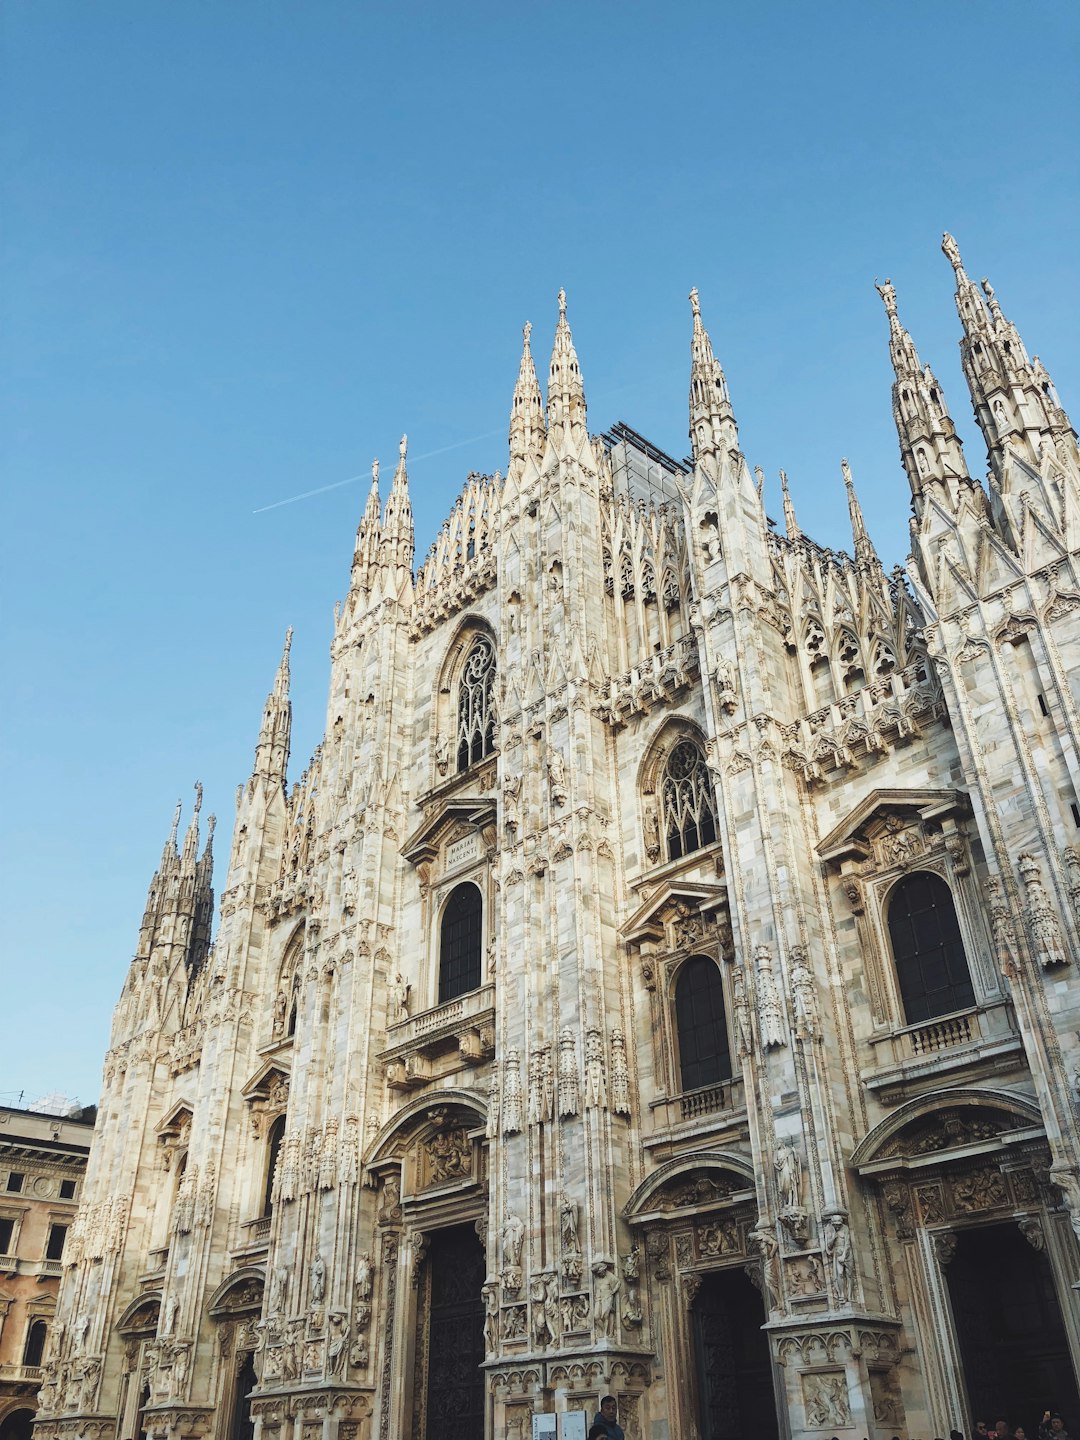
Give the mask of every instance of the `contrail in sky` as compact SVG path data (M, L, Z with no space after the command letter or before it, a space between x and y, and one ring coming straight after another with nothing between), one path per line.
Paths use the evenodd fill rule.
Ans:
M365 474L352 477L304 492L255 509L252 513L259 514L309 498L356 482L365 478ZM417 455L408 457L410 465L443 454L501 433L503 426L499 428L464 440Z
M352 477L288 497L254 509L251 514L265 513L365 479L365 474ZM410 465L447 453L504 432L504 426L418 455L408 455ZM593 403L608 399L627 390L632 389L642 382L636 381L596 396Z

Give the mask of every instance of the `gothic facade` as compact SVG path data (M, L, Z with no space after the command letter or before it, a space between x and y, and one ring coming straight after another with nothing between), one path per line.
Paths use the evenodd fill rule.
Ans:
M404 443L384 509L376 467L334 633L325 739L290 786L289 641L263 715L251 776L241 785L214 943L210 838L200 854L198 806L181 844L173 822L116 1012L84 1200L70 1242L36 1430L42 1440L152 1436L156 1440L526 1440L534 1413L589 1409L614 1392L628 1440L939 1435L989 1409L1033 1422L1049 1399L1069 1410L1080 1351L1080 1131L1077 1120L1080 931L1080 455L1047 373L945 237L956 278L963 365L990 462L985 481L970 474L940 386L901 324L892 285L881 286L896 377L892 404L913 503L909 568L885 573L867 531L846 462L853 553L827 550L801 533L785 479L783 534L769 522L693 292L689 459L676 461L624 426L590 437L583 380L561 296L545 400L526 338L512 403L507 475L470 476L428 556L416 570Z

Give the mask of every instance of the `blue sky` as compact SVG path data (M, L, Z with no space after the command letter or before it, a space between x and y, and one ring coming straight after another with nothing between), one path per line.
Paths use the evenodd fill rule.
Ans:
M935 365L976 473L984 466L959 368L950 269L937 247L944 227L956 234L970 272L990 275L1006 312L1047 365L1074 417L1080 409L1076 78L1080 17L1075 5L906 3L420 4L11 0L0 10L0 203L6 292L0 308L3 433L4 813L3 1034L0 1092L97 1094L109 1023L174 802L200 778L220 822L218 889L237 783L245 777L285 626L294 624L294 774L322 733L333 602L344 592L364 480L270 511L271 502L368 472L408 431L419 554L427 548L469 470L504 468L506 419L526 318L543 363L564 284L595 431L622 419L677 456L685 453L691 284L726 369L746 454L767 471L770 511L779 515L777 467L788 469L801 526L825 544L849 543L839 458L849 456L874 538L887 565L906 553L908 497L891 420L885 319L872 280L890 275L923 358Z

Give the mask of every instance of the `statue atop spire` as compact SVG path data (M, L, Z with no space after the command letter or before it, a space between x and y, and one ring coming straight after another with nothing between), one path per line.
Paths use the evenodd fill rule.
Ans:
M785 469L780 469L779 474L781 484L786 535L789 540L798 539L801 535L801 530L798 524L793 503L789 492L788 477Z
M724 373L714 354L709 336L702 323L698 293L696 287L689 294L694 322L691 346L690 419L689 433L696 462L708 458L714 463L729 452L738 449L738 434Z
M571 331L567 319L565 289L560 289L558 296L559 317L556 328L549 373L547 415L548 428L553 438L557 435L570 439L578 446L587 440L587 411L580 369Z
M384 560L388 558L391 566L411 572L414 553L413 515L409 496L408 479L406 463L408 443L407 434L402 434L398 448L399 458L383 518L383 531L380 555Z
M896 292L890 279L874 284L884 304L889 324L889 351L895 375L893 390L893 412L900 445L901 459L908 476L917 511L921 514L926 486L937 483L941 497L954 506L958 502L960 488L971 488L959 439L947 410L940 386L929 367L923 366L912 338L899 319Z
M290 656L293 631L291 625L286 632L282 653L276 672L273 687L266 701L256 752L253 774L284 786L291 741Z
M513 391L509 433L510 460L524 461L530 455L540 461L546 436L543 400L537 377L530 345L532 325L527 321L523 328L523 347L518 377Z
M866 529L860 503L857 496L848 459L844 458L840 461L846 491L853 538L855 560L860 569L879 564L878 556Z

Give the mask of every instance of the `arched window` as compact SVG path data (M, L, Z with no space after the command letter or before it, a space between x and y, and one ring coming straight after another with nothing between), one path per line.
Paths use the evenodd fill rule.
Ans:
M22 1365L29 1367L37 1367L41 1365L47 1336L47 1322L40 1319L32 1322L28 1331L24 1347Z
M493 643L485 636L480 636L475 641L466 659L460 676L458 700L457 769L463 771L492 753L495 748L495 726L494 685L496 661Z
M262 1212L262 1216L270 1216L272 1208L274 1181L280 1151L285 1131L286 1117L282 1115L277 1117L273 1122L268 1133L266 1151L266 1168Z
M482 943L482 897L477 885L467 882L459 885L452 891L444 910L441 924L439 974L439 1004L480 987L481 979Z
M956 913L949 887L939 876L920 870L901 881L892 892L888 909L888 924L898 982L907 1023L915 1024L972 1006L975 999Z
M720 969L713 959L701 955L689 958L679 971L675 988L675 1005L682 1090L687 1091L718 1083L732 1077L727 1026Z
M682 740L673 748L664 770L661 792L669 860L674 860L712 843L716 838L716 814L711 780L701 748L693 740Z

